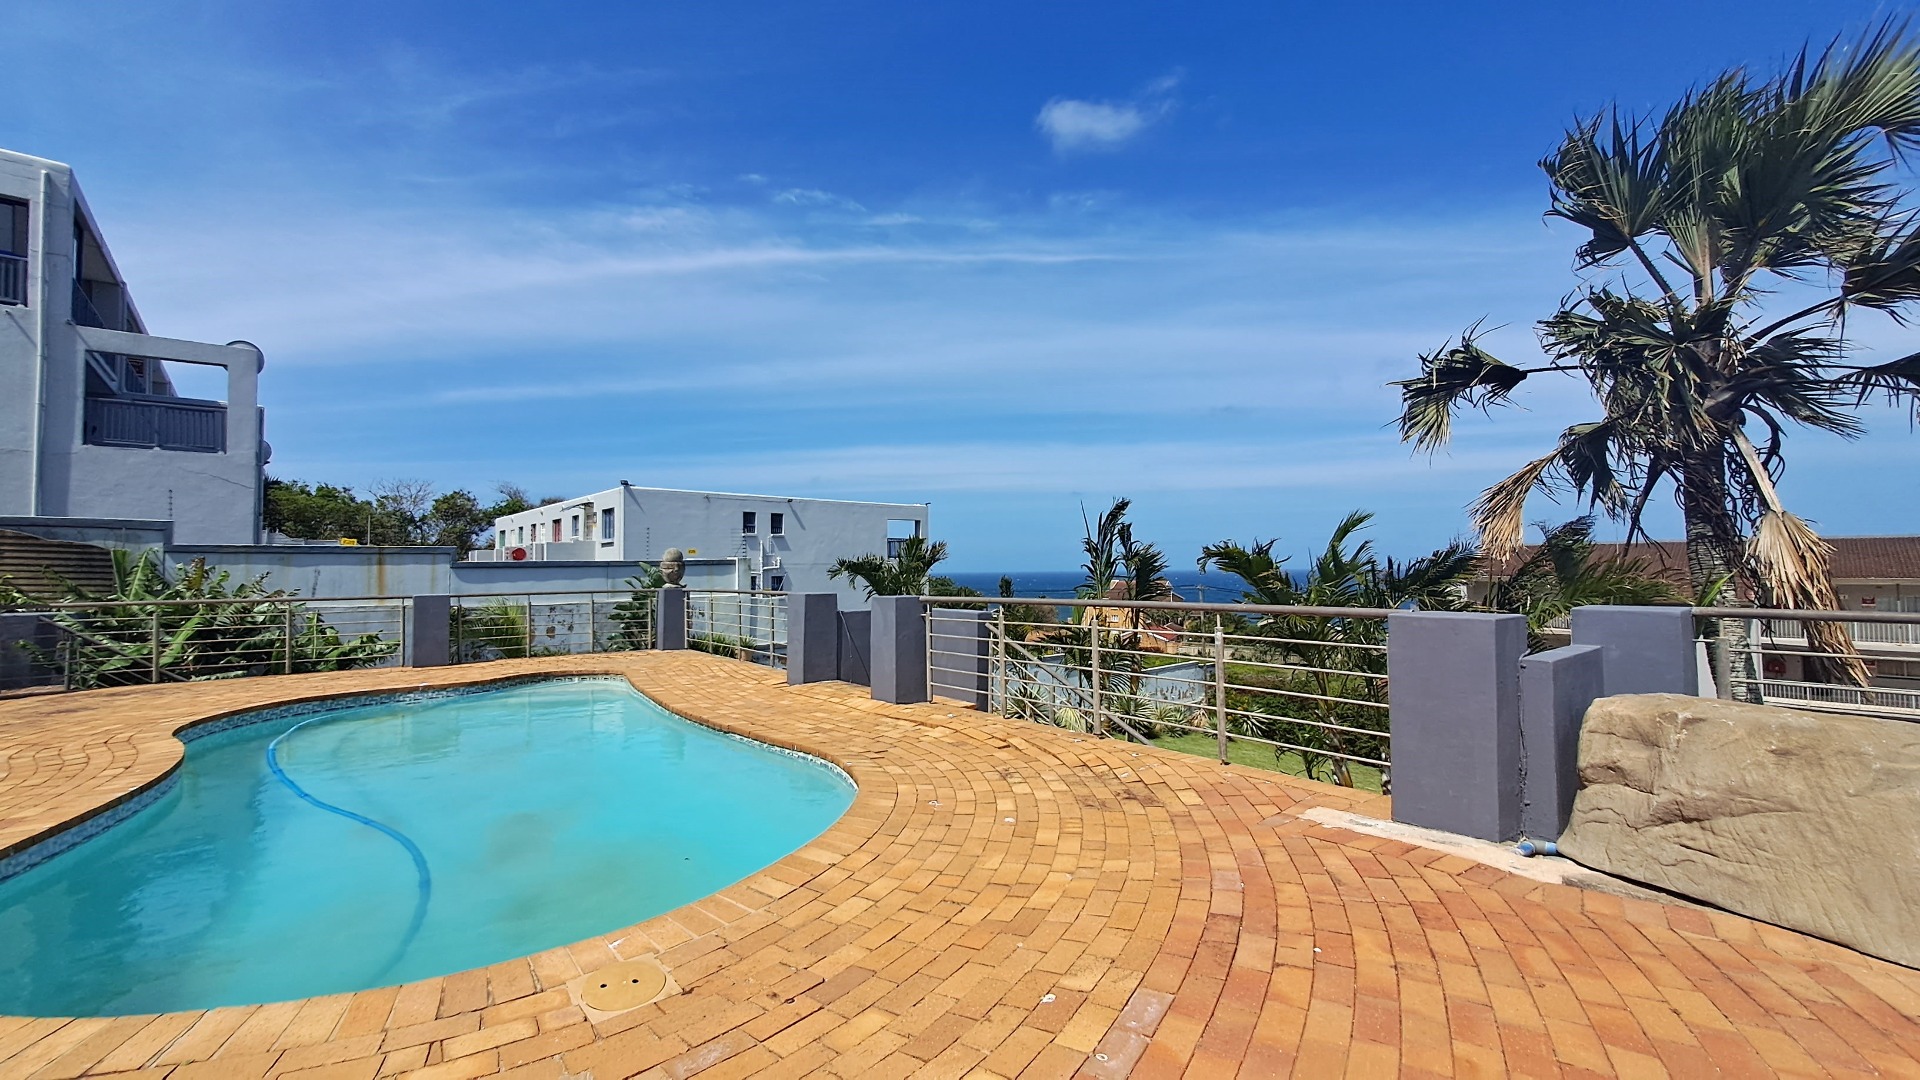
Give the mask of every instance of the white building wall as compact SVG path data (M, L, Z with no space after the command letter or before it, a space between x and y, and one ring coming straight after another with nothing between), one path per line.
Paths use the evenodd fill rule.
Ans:
M927 535L928 509L924 504L841 501L623 486L496 519L496 549L504 553L523 546L535 560L544 552L534 546L553 544L553 522L560 522L560 542L571 558L589 549L598 560L657 562L666 549L677 547L694 559L732 559L735 567L731 588L748 589L757 577L761 588L773 588L777 576L786 592L837 592L845 603L865 607L865 594L856 586L828 578L828 570L837 559L887 551L889 521L911 522L918 535ZM607 537L601 524L606 510L613 510L614 535ZM743 531L743 514L754 514L754 532ZM774 514L781 515L781 533L772 533ZM580 537L574 540L574 520L580 520Z
M172 520L176 542L247 544L256 541L263 455L256 380L264 359L251 344L213 345L75 325L73 318L76 217L99 245L88 274L121 279L70 169L63 164L0 150L0 195L30 205L28 304L0 304L0 446L0 515ZM226 370L225 453L211 453L89 445L83 441L86 355L89 350L211 365ZM139 318L123 288L111 288L115 306Z

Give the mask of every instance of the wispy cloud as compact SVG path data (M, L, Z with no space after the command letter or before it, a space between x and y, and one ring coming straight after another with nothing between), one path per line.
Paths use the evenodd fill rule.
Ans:
M1035 119L1037 129L1049 139L1055 152L1061 154L1089 151L1113 151L1124 146L1156 122L1170 115L1175 107L1174 93L1182 79L1178 73L1154 79L1129 101L1098 101L1056 97L1042 107Z

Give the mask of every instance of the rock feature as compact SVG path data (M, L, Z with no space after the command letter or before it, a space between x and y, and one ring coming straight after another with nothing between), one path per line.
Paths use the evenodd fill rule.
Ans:
M1842 944L1904 965L1920 967L1920 740L1920 723L1794 710L1667 694L1617 696L1596 701L1585 714L1578 752L1580 784L1569 827L1559 841L1561 853L1590 867Z

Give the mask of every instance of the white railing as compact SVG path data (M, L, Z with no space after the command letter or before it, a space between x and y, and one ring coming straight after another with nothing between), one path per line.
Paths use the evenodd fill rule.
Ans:
M1920 642L1920 612L1801 612L1772 609L1696 608L1704 632L1699 640L1707 656L1716 693L1721 697L1818 711L1841 711L1908 720L1920 719L1920 687L1903 674L1888 674L1889 666L1915 663L1897 656L1847 649L1844 642L1809 636L1808 624L1838 624L1853 645L1881 646Z
M1020 598L926 597L929 674L934 695L965 700L968 688L983 687L986 710L1008 718L1051 724L1093 736L1144 741L1231 761L1382 790L1388 788L1391 740L1386 665L1386 610ZM955 616L964 609L987 610L985 657L970 625Z
M28 261L25 257L0 251L0 304L23 305L27 303Z

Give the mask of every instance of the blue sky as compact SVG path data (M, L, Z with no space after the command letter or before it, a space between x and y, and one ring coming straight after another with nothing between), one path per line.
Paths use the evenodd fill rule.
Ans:
M1465 528L1464 504L1588 412L1575 386L1541 387L1490 422L1468 422L1449 454L1415 458L1393 437L1390 380L1475 318L1509 326L1488 343L1514 359L1533 350L1528 327L1570 287L1571 234L1543 224L1544 184L1535 164L1572 117L1612 102L1649 109L1733 63L1771 64L1805 40L1858 29L1895 7L1842 0L1611 3L1606 10L1542 4L756 4L206 3L95 5L13 0L7 14L0 145L73 163L152 330L169 336L259 342L270 360L262 389L278 476L359 484L408 476L480 491L508 479L539 493L574 494L616 482L931 503L935 534L952 542L955 570L1040 569L1073 565L1082 505L1133 496L1140 530L1184 565L1206 541L1274 536L1303 553L1349 508L1371 508L1388 551L1425 551ZM1902 415L1880 412L1865 443L1798 435L1783 494L1829 533L1914 531L1919 443ZM1853 328L1864 346L1912 351L1915 333L1864 319ZM1542 500L1533 518L1572 515Z

